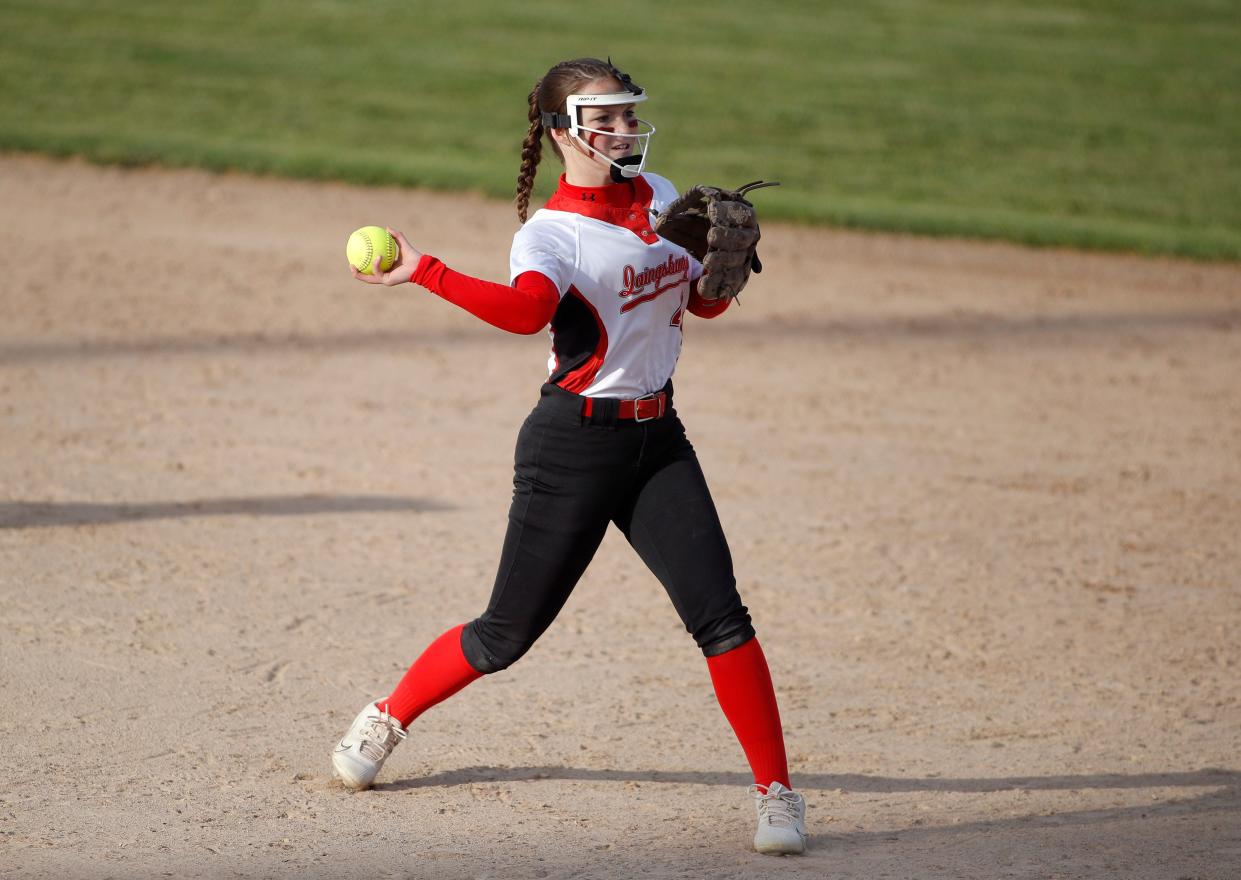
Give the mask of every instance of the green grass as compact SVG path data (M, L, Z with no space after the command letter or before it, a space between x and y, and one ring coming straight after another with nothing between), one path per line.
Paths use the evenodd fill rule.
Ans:
M642 112L657 125L649 165L683 186L699 182L737 184L760 176L785 184L756 196L765 217L849 226L1241 260L1241 5L1234 0L1136 0L773 2L722 0L704 5L632 0L617 4L488 1L473 3L215 0L195 3L0 0L0 149L82 156L105 163L186 165L369 183L394 183L511 196L525 124L525 94L550 63L565 57L612 54L652 95ZM545 194L554 175L548 167L538 191Z

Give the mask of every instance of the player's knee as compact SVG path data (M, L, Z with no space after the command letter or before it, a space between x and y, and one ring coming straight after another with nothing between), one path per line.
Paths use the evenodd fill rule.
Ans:
M705 657L717 656L738 647L756 636L747 608L740 606L724 615L710 620L693 628L692 635Z
M511 666L529 650L535 639L531 637L511 637L503 633L483 618L479 618L466 625L462 633L462 649L467 661L475 669L484 675L498 672Z

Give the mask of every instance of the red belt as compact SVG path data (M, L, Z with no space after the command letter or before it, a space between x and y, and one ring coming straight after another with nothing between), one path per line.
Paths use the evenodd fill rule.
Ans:
M619 401L618 419L643 422L661 418L667 413L667 392L661 391L636 399ZM594 408L594 398L583 398L582 413L583 417L590 417Z

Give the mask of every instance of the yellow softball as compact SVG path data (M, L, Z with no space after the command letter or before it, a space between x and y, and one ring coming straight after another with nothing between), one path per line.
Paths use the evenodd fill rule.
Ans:
M377 275L374 267L376 255L378 257L379 272L385 272L391 268L398 256L398 246L396 240L384 228L376 226L367 226L354 231L350 236L347 243L347 257L350 264L363 274Z

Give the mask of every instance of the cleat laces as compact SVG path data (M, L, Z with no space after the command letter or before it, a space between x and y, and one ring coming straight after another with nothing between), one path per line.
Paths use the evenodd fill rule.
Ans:
M356 733L360 736L359 751L365 757L376 762L381 762L388 756L398 743L406 738L407 734L395 725L388 712L383 712L378 716L367 720Z
M750 788L751 795L758 801L758 813L760 821L777 827L796 827L799 812L798 807L801 799L797 793L786 788L777 794L771 794L765 786L754 784Z

